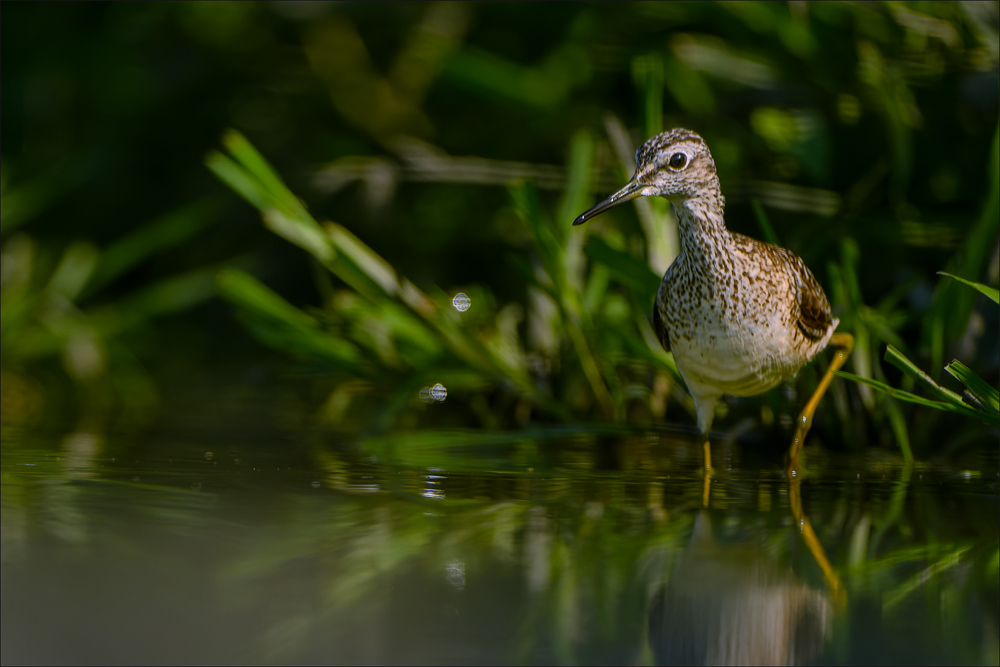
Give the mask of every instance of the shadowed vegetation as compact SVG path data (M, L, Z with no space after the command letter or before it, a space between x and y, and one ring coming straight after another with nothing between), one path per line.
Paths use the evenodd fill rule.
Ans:
M634 146L664 128L687 125L705 136L717 160L732 229L785 245L802 256L827 288L842 327L858 340L848 370L868 385L836 384L811 436L831 447L852 449L876 442L911 455L994 436L870 389L885 384L910 392L912 379L881 362L888 344L921 367L939 369L953 355L993 388L997 385L996 319L970 289L935 277L938 270L990 286L997 283L997 34L995 5L704 4L568 5L537 8L525 26L515 5L390 5L377 12L360 4L303 8L216 3L203 6L65 9L52 24L67 36L47 58L20 59L43 19L28 6L8 11L4 95L3 207L5 416L36 422L48 407L75 404L70 386L82 388L81 413L135 414L129 405L183 404L196 394L217 395L236 368L251 368L257 395L278 392L305 417L343 431L381 431L423 424L510 427L532 421L690 422L691 405L670 357L659 350L647 320L658 279L677 252L677 229L666 201L641 200L588 228L570 230L568 220L631 176ZM767 443L785 438L799 401L815 383L822 360L764 398L730 400L717 427L755 433ZM244 209L206 201L217 190L198 168L199 156L229 124L241 130L224 141L236 162L211 157L215 172L264 213L268 228L309 252L308 260L249 227ZM70 66L65 54L84 47L82 25L106 45ZM219 295L238 306L237 322L205 290L216 274ZM445 402L421 403L420 390L439 383L449 391ZM279 353L269 357L247 343L246 330ZM458 292L472 299L465 313L448 306Z
M1000 182L1000 13L997 2L204 3L6 3L3 8L0 92L0 413L2 417L3 661L8 662L527 662L998 663L997 417ZM770 393L720 402L713 437L717 476L701 477L692 400L649 320L659 280L678 252L677 226L667 201L644 197L574 229L572 220L632 176L634 151L646 138L678 126L703 135L716 161L731 230L788 247L811 267L856 347L818 410L805 447L807 474L788 480L779 471L798 413L827 366L830 351Z

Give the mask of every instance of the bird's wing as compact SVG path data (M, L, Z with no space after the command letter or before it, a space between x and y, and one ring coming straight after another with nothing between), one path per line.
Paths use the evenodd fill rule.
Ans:
M654 302L652 320L654 331L661 345L666 352L670 352L670 344L669 335L660 312L660 303L658 297Z
M801 259L792 253L785 251L797 285L799 312L798 326L804 335L813 341L821 339L827 332L832 323L832 317L830 304L822 288L814 276Z

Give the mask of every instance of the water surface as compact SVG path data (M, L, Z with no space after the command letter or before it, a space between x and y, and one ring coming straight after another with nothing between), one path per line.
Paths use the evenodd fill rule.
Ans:
M2 657L4 663L677 663L998 663L998 463L996 449L908 467L880 449L854 456L807 450L808 472L790 487L779 454L730 443L717 446L717 473L706 493L696 446L682 434L566 426L508 434L444 431L365 439L178 428L140 437L73 432L50 437L7 428L2 439Z

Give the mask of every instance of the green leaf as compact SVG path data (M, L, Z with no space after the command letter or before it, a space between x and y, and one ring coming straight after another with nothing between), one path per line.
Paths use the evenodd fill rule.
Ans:
M289 216L277 208L267 208L262 211L262 216L266 226L275 233L290 242L302 248L314 256L322 263L327 264L336 256L327 235L319 225L311 217L297 218Z
M927 407L931 407L939 410L958 413L968 417L974 418L994 426L998 424L997 418L969 406L962 402L958 404L950 402L933 401L890 386L885 383L875 380L861 377L848 372L838 371L834 374L840 377L870 386L895 398Z
M944 369L960 381L986 410L992 410L994 415L1000 414L1000 393L958 360L954 360Z
M270 199L266 189L243 168L231 159L218 151L212 150L206 155L206 164L213 173L255 208L262 209L268 205Z
M953 404L936 401L918 396L913 394L893 387L883 382L876 380L862 377L846 371L835 371L837 376L863 384L883 392L895 398L909 402L946 411L953 411Z
M890 343L887 347L884 359L898 368L924 387L930 393L940 400L967 407L960 395L939 385L926 373L918 367Z
M226 269L218 273L216 284L219 292L223 297L240 307L248 315L251 332L266 344L282 351L290 351L327 362L363 377L370 375L360 363L360 355L356 346L350 342L333 336L322 330L316 320L295 307L247 273L236 269Z
M940 271L937 274L952 278L974 288L991 299L996 303L1000 303L1000 292L995 288L990 287L981 283L970 281L946 272Z
M223 143L232 155L242 166L264 189L268 194L274 206L290 217L297 218L308 217L304 207L301 202L288 188L273 168L267 161L241 133L230 129L223 135Z

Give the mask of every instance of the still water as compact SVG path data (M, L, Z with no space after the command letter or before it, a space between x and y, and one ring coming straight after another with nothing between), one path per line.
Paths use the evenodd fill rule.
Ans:
M12 428L2 431L2 661L8 663L612 663L617 664L998 663L998 458L995 447L907 467L882 449L854 456L806 450L808 471L792 486L783 475L779 450L724 443L716 445L717 473L707 486L700 473L697 447L684 435L581 427L502 433L431 431L365 439L175 428L139 437L77 432L46 436Z

